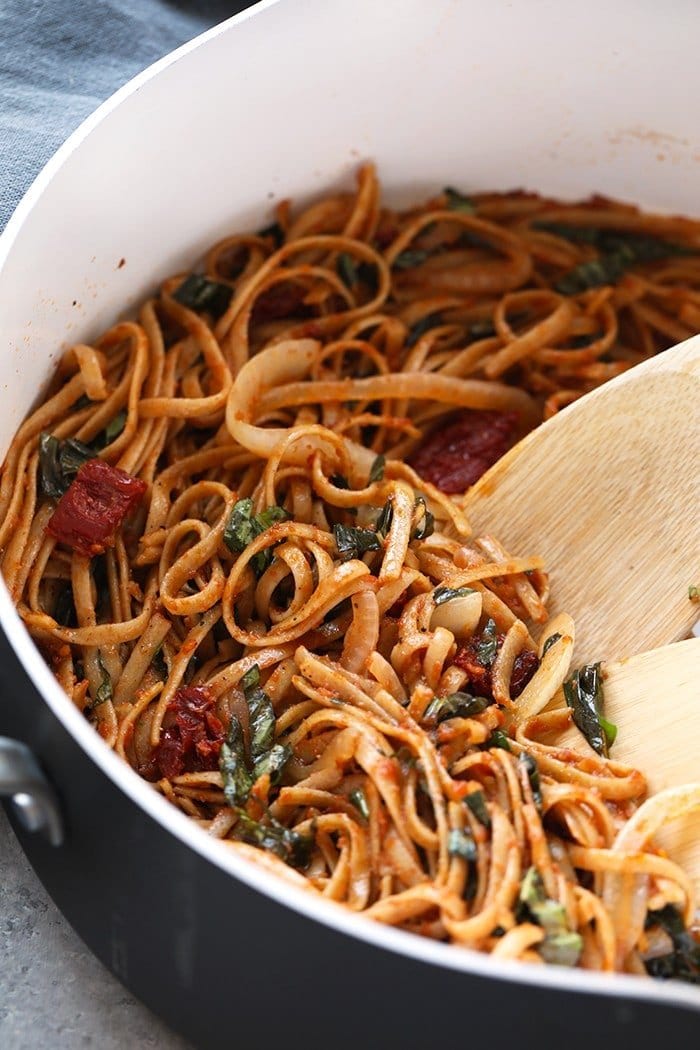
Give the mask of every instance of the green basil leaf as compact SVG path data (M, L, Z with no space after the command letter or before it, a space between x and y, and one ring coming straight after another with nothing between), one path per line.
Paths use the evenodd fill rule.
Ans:
M480 639L476 647L476 654L479 661L484 667L491 666L496 658L498 647L496 625L493 619L489 618L485 626Z
M451 856L458 856L469 862L475 862L477 858L477 848L473 837L468 829L453 829L449 832L448 841L448 854Z
M382 480L384 477L386 459L384 455L380 453L375 459L372 464L369 475L369 484Z
M410 269L420 265L426 261L429 254L427 251L418 249L407 249L397 255L393 262L392 267L399 270Z
M115 440L123 431L127 420L127 412L122 410L108 423L104 431L105 437L105 443L109 444Z
M557 641L561 639L562 635L557 632L555 632L547 638L544 644L542 653L543 657L548 651Z
M189 274L173 294L173 298L182 305L195 312L200 313L206 312L216 319L222 316L228 308L233 294L232 287L224 283L210 279L201 274Z
M94 702L91 706L96 707L112 699L113 695L112 679L102 661L101 655L98 651L98 662L102 675L101 683L96 692Z
M313 846L313 838L285 827L269 816L266 823L255 821L240 810L238 821L234 829L235 835L245 842L271 852L290 865L302 870L308 867Z
M238 501L233 506L224 530L224 541L231 551L240 553L258 536L277 523L288 519L287 511L278 506L268 507L257 515L253 515L253 501L249 497ZM260 576L272 561L272 548L266 548L255 555L251 562L255 572Z
M254 781L265 774L269 775L271 785L276 786L280 781L285 768L292 755L292 751L289 746L277 743L273 745L270 749L262 754L254 763L253 776Z
M350 792L349 797L350 802L355 806L362 816L365 821L368 823L370 816L369 806L364 792L360 787Z
M416 498L416 507L422 507L423 511L423 515L414 529L411 538L413 540L424 540L433 534L435 521L434 516L427 508L426 503L423 497L420 496Z
M511 752L510 739L506 733L500 729L494 729L490 736L480 748L487 750L493 748L499 748Z
M434 698L428 706L422 719L427 722L433 721L439 723L447 719L455 717L469 718L481 713L493 702L481 696L473 696L466 692L457 692L447 696Z
M39 442L39 481L41 493L57 502L67 490L82 465L88 460L95 457L95 451L76 439L71 438L61 441L47 433L42 433Z
M367 551L382 550L382 545L376 532L370 529L343 525L338 523L333 526L333 533L339 557L343 562L360 557Z
M468 594L475 593L475 589L470 587L450 588L446 586L438 586L433 593L433 601L436 606L452 600L456 598L467 596Z
M391 502L389 499L385 504L380 513L376 523L376 533L386 537L390 529L393 518L393 507Z
M521 751L518 757L519 764L525 768L532 792L534 804L541 813L542 803L542 797L538 765L534 757L525 751Z
M245 749L242 729L237 716L231 716L227 738L221 747L219 766L223 781L225 798L229 806L236 808L244 804L247 799L253 783L252 777L248 770L245 757Z
M263 238L268 238L272 239L276 248L281 247L285 239L285 234L283 229L277 221L257 231L257 236Z
M337 258L336 269L342 281L348 288L352 288L356 284L358 276L356 263L352 256L347 253L340 253Z
M584 666L574 671L562 688L568 705L572 710L574 722L597 753L606 757L618 731L611 723L604 719L605 727L600 720L604 706L604 701L600 668L599 663Z
M443 192L446 198L447 209L468 214L475 213L475 205L469 198L452 187L445 187Z
M484 794L482 790L477 790L465 796L464 801L477 820L487 829L491 827L491 821Z
M408 348L413 347L423 335L432 328L441 323L442 316L440 312L432 312L422 317L409 328L406 339L405 344Z

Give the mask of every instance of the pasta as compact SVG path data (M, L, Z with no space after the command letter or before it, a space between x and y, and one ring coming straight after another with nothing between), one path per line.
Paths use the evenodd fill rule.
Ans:
M92 344L66 351L45 399L20 427L5 460L0 488L2 573L20 615L68 696L124 760L211 835L310 892L402 929L510 959L699 979L692 881L652 843L660 822L700 804L692 790L667 792L645 801L645 778L608 755L613 730L602 716L597 667L574 670L575 625L569 616L547 617L547 570L538 557L506 551L492 535L473 536L461 503L464 490L524 433L594 387L700 328L700 223L646 214L602 197L568 206L527 193L464 195L452 189L403 213L382 206L376 170L363 165L355 192L336 192L298 212L281 202L273 225L259 233L228 236L209 250L201 273L173 275L131 320L122 320ZM598 731L575 752L556 743L586 698Z

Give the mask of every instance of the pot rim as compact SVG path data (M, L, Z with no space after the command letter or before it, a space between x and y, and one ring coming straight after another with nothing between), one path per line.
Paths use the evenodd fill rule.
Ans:
M333 902L317 898L221 845L156 791L101 740L100 736L68 699L41 656L14 607L4 580L0 579L0 625L26 673L49 709L101 771L128 797L184 845L255 890L302 915L356 939L427 964L485 977L571 992L660 1001L700 1011L700 992L680 982L644 980L631 975L609 974L550 966L538 967L510 960L499 960L475 950L441 943L372 921ZM235 31L238 25L285 0L263 0L190 40L143 70L115 92L79 125L40 171L20 201L0 238L0 277L30 213L62 166L97 126L109 117L123 102L154 80L160 73L217 38Z

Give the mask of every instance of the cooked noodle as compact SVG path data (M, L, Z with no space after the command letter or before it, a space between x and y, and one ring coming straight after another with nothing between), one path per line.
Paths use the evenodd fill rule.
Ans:
M696 921L692 882L652 844L664 817L687 813L699 804L698 791L668 792L645 802L645 777L581 743L580 752L556 746L556 735L572 722L560 690L573 668L574 624L566 615L547 620L547 574L540 560L470 533L459 493L519 436L599 384L700 329L700 222L650 215L604 198L567 206L527 193L477 195L469 201L453 190L401 214L383 207L374 168L361 168L356 193L336 193L295 214L284 201L268 231L227 237L208 251L203 281L181 275L167 279L134 319L66 352L46 398L19 429L6 457L0 490L1 569L18 611L67 693L112 748L211 835L310 891L393 926L507 958L639 973L649 957L669 957L668 936L646 916L674 905L687 929ZM66 543L56 506L90 454L146 484L126 495L110 536ZM74 470L61 458L66 450L80 461Z

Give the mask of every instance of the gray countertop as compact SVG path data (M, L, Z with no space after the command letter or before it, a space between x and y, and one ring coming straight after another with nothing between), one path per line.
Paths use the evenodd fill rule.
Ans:
M77 1050L86 1046L104 1050L186 1050L189 1044L172 1033L139 1002L133 998L87 949L54 905L26 859L3 812L0 808L0 1047L4 1050Z

